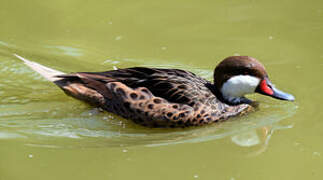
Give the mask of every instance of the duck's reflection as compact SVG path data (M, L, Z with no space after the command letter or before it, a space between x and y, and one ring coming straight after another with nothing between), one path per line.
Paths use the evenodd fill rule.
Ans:
M231 138L232 142L239 146L244 147L250 147L259 146L259 149L258 149L250 154L249 155L253 156L258 155L266 151L268 147L269 143L269 142L275 131L280 130L293 128L293 125L289 125L283 126L277 124L273 124L256 129L254 129L231 136Z

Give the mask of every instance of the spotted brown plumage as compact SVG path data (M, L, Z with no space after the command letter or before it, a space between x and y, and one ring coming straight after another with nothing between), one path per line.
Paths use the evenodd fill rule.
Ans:
M244 111L251 110L250 106L246 104L234 106L229 105L220 101L210 87L210 82L190 72L177 69L162 69L137 67L103 72L85 72L56 76L63 79L56 82L66 93L81 100L86 92L79 92L71 91L71 85L78 84L82 87L89 87L89 96L93 97L98 97L94 104L108 111L119 115L125 118L131 119L135 122L146 126L155 127L177 127L194 126L212 123L237 115ZM98 95L93 96L93 89Z
M20 56L14 55L31 68L60 87L67 94L73 97L86 102L110 112L117 114L125 118L130 119L139 124L151 127L179 127L196 126L218 122L250 111L254 108L250 105L252 101L244 97L244 95L256 92L276 99L293 101L294 97L275 88L270 81L263 65L254 58L246 56L233 56L225 59L214 69L214 84L200 77L191 72L177 69L167 69L138 67L114 70L103 72L81 72L69 74L54 70L34 62L32 62Z

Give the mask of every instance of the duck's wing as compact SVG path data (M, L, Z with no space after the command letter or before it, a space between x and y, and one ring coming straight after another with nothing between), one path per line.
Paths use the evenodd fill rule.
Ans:
M212 95L211 91L204 85L210 82L202 78L201 78L190 72L177 69L162 69L152 68L136 67L134 68L121 69L103 72L83 72L66 75L61 75L64 79L69 81L73 80L76 81L78 80L90 87L98 90L104 94L108 94L105 89L106 89L104 84L112 82L120 82L131 88L135 88L144 87L148 89L154 96L163 98L170 102L187 104L193 106L196 101L203 101L208 95Z

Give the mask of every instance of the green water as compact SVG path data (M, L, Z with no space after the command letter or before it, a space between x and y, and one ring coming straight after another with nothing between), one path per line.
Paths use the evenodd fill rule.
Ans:
M230 180L323 179L322 106L323 44L323 1L277 0L272 1L234 0L199 1L195 0L135 1L128 0L116 1L100 1L70 0L42 1L2 0L0 8L0 180L42 179L111 179L115 180L134 179L209 179ZM86 71L102 71L111 69L115 66L120 68L135 66L160 67L172 67L186 69L211 80L213 69L219 61L228 56L241 54L256 57L265 65L272 81L279 88L295 95L296 101L292 103L279 101L258 95L249 96L261 103L259 110L247 116L236 118L222 124L204 127L173 130L151 129L142 127L108 113L102 113L92 107L66 96L60 89L52 85L12 56L13 52L39 63L65 72Z

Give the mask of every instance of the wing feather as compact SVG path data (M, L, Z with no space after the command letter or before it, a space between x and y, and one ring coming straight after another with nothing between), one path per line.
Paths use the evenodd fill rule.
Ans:
M205 84L209 83L208 81L201 78L190 72L177 69L164 69L152 68L137 67L131 68L121 69L103 72L83 72L65 75L57 76L63 78L72 79L78 78L91 87L98 86L99 88L98 83L92 82L93 80L104 84L112 82L120 82L132 88L144 87L150 90L154 96L163 98L169 101L174 103L178 103L189 104L193 100L199 100L199 93L202 89L205 91L209 91ZM107 92L102 92L105 94Z

